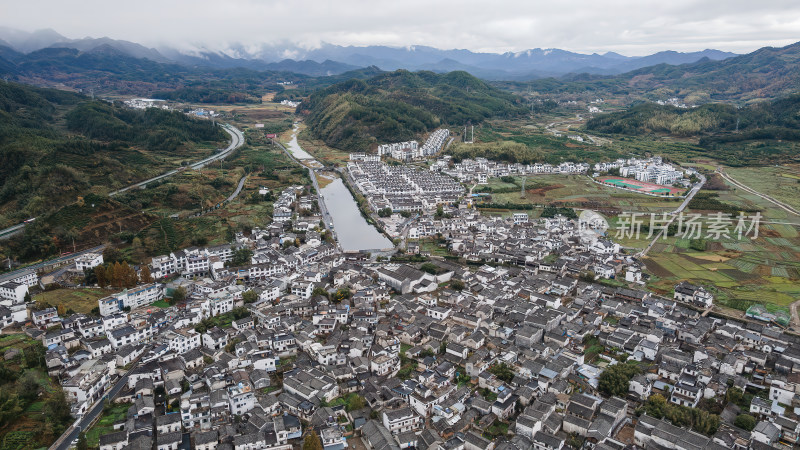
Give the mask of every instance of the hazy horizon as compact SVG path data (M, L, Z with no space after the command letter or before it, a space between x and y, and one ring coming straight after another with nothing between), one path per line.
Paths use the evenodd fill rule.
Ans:
M346 0L331 4L314 0L301 0L292 4L246 0L232 0L222 4L205 0L163 3L147 0L135 3L113 4L91 0L76 5L48 0L34 0L0 7L0 26L30 32L50 28L69 39L108 38L135 42L151 48L171 47L183 50L204 49L222 51L238 46L256 48L263 45L294 45L306 49L318 48L322 43L346 46L383 45L393 47L427 46L442 49L458 49L493 53L518 52L535 48L556 48L584 54L614 52L629 56L643 56L666 50L690 52L712 49L745 54L765 46L784 46L800 40L795 34L800 28L800 3L782 0L755 3L738 0L710 5L698 0L686 0L669 3L614 0L601 5L587 0L574 1L568 10L553 3L533 2L526 4L505 0L494 1L490 10L483 2L435 3L412 0L401 3L371 3L365 7L361 1Z

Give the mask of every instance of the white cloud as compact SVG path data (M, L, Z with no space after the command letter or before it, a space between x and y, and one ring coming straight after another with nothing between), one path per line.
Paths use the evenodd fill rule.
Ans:
M627 55L641 55L663 50L693 51L709 48L740 52L747 52L766 45L784 45L796 41L800 27L800 2L785 0L734 0L718 1L696 0L645 1L623 0L574 0L569 2L504 0L482 1L471 0L453 1L409 0L398 1L330 0L261 1L253 0L140 0L133 2L98 0L67 1L61 0L27 0L23 2L5 2L0 8L0 25L30 30L52 28L71 38L89 36L131 40L152 46L165 45L184 47L192 45L221 50L237 43L246 48L266 43L293 42L305 47L315 47L324 42L342 45L425 45L441 48L465 48L475 51L505 52L540 47L586 52L616 51Z

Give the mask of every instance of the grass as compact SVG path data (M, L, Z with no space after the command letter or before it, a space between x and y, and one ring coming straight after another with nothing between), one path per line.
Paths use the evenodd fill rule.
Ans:
M520 195L521 177L515 177L515 183L506 183L498 179L492 179L488 186L493 191L490 202L497 204L510 204L555 205L597 210L608 213L613 212L634 212L657 213L671 211L680 206L680 200L665 199L624 191L595 183L589 177L581 175L549 174L527 176L525 195L524 198ZM534 217L538 211L534 210Z
M428 253L432 256L439 256L443 257L445 256L449 256L449 250L445 247L440 247L438 243L434 240L428 239L422 239L419 241L420 245L420 251Z
M125 419L130 405L131 404L113 404L105 408L101 415L99 420L86 432L87 442L89 447L99 447L99 437L114 432L113 425L114 423Z
M313 138L306 128L304 124L300 124L298 136L298 143L303 149L327 166L345 166L349 160L349 153L344 151L338 150L327 146L323 141Z
M150 305L160 308L165 309L170 307L171 306L168 302L163 300L159 300L159 301L153 303Z
M47 291L37 294L33 298L34 301L49 304L53 306L61 306L66 311L71 309L79 313L89 313L94 308L98 306L97 300L112 294L116 291L110 290L90 288L65 289Z

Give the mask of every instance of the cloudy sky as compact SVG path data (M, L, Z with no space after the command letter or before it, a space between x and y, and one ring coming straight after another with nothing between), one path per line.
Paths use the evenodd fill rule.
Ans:
M743 53L768 45L781 46L800 40L800 0L573 0L569 1L513 0L470 0L448 1L426 0L212 0L79 0L26 0L0 3L0 25L30 31L49 27L70 38L101 37L130 40L150 46L182 46L201 45L211 49L222 49L237 42L247 46L265 43L291 42L314 48L322 42L344 45L427 45L443 49L458 48L493 52L516 51L532 48L558 48L581 52L615 51L628 55L642 55L664 50L692 51L712 48Z

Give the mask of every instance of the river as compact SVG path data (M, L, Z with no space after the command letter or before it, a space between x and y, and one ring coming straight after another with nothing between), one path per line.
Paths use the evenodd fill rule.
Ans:
M307 160L314 159L314 157L301 148L298 142L297 137L299 126L295 123L293 130L292 138L288 144L287 148L292 155L296 158L300 160Z
M337 178L331 183L320 190L334 225L333 229L340 246L344 251L351 251L393 248L393 243L373 226L367 223L359 210L354 198L341 179Z

